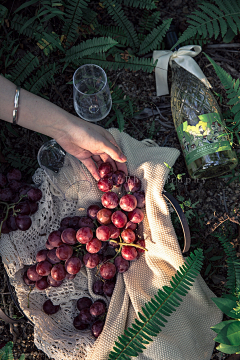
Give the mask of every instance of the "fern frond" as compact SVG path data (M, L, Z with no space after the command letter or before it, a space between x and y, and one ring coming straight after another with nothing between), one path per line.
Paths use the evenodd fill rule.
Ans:
M81 22L83 16L83 12L82 10L87 8L87 2L89 2L89 0L68 0L65 4L65 23L63 27L62 33L66 36L66 43L69 43L68 44L72 42L77 39L78 33L78 27Z
M215 0L216 5L208 2L203 2L199 5L198 5L201 11L197 10L190 14L187 21L190 25L181 36L178 41L172 48L173 49L179 44L194 37L197 34L202 35L206 38L211 38L214 36L215 40L221 32L221 36L224 37L229 27L236 35L240 29L240 1L236 0L231 2L228 0Z
M0 25L3 23L5 18L6 18L8 11L8 9L4 6L0 4Z
M141 44L138 54L141 55L146 53L157 48L157 47L161 42L170 26L172 19L170 18L171 19L164 20L162 24L156 28L152 30L152 31L145 39Z
M149 344L152 336L156 336L162 329L167 321L164 316L170 316L171 313L176 310L182 300L180 296L185 296L192 285L195 279L198 275L201 269L203 260L203 254L202 249L197 249L187 258L185 264L181 266L170 282L171 286L164 286L163 290L159 290L157 295L142 307L142 313L138 313L139 319L135 319L135 323L125 331L125 335L121 335L118 339L120 341L115 342L115 346L109 355L109 359L113 360L122 359L130 360L131 356L135 357L145 349L145 345Z
M32 76L29 82L24 83L24 88L30 92L34 93L35 94L39 94L42 88L43 87L52 82L54 82L54 78L53 77L58 71L59 70L55 63L52 64L48 66L42 66L37 72L35 76Z
M159 11L155 11L154 13L150 15L149 11L145 10L144 11L142 17L139 22L139 27L138 34L144 34L145 32L149 32L156 27L156 26L160 19L160 13Z
M231 107L231 112L236 115L234 117L234 122L236 122L235 128L237 128L239 132L240 130L240 92L239 79L235 80L236 79L232 79L231 75L229 74L223 69L218 65L217 66L216 62L207 55L204 52L204 54L212 64L216 72L216 73L225 89L227 97L229 100L227 104L229 105L233 105L232 109Z
M190 45L195 44L193 45L198 45L202 46L208 43L208 41L203 35L199 35L198 32L192 39L184 41L181 45L181 46Z
M37 57L28 52L25 56L18 61L15 66L9 73L10 77L7 77L13 82L17 85L21 85L25 79L29 77L30 73L38 66L39 66L39 61Z
M97 13L91 9L89 8L82 8L82 23L85 24L92 26L95 28L98 26L97 15Z
M109 37L102 37L98 38L94 37L96 38L85 40L87 41L83 42L79 45L71 47L70 49L66 51L66 56L62 61L66 62L66 64L71 63L69 62L75 61L89 55L96 53L105 52L109 49L117 44L117 42L111 38Z
M138 48L139 46L139 40L136 32L132 23L128 20L123 11L121 6L117 3L112 0L105 0L102 2L104 7L106 7L109 14L117 24L124 32L128 38L131 45L134 49Z
M115 26L106 26L100 25L95 29L95 33L99 34L103 36L109 36L114 39L119 43L123 45L129 45L129 41L123 30L119 27Z
M125 6L130 6L132 7L144 9L144 8L149 10L156 9L156 5L154 1L152 0L124 0L123 2ZM117 0L118 3L122 4L122 0Z

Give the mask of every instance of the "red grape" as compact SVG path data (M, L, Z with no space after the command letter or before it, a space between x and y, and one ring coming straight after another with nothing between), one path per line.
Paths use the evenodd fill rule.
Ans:
M17 181L21 180L22 176L21 171L17 169L14 168L10 170L7 174L7 178L9 182L12 180L17 180Z
M49 287L49 283L47 281L47 277L45 276L41 278L42 279L36 281L35 285L37 289L42 291L43 290L47 289Z
M114 248L115 249L119 247L119 243L120 242L116 243L115 242L110 240L108 243L108 244L110 248Z
M23 185L22 183L16 180L13 180L9 182L9 186L11 190L16 191L18 191Z
M114 212L111 217L112 223L118 228L122 228L126 225L127 221L127 217L122 211L118 211L118 210Z
M72 275L74 275L78 273L80 271L81 267L81 260L77 257L74 256L70 258L65 262L65 268L68 273Z
M133 230L129 229L126 229L122 231L121 236L122 238L125 243L133 243L135 240L135 232L134 234Z
M117 207L119 202L119 199L117 194L113 192L108 192L104 194L103 194L101 198L102 205L106 208L111 209L113 209Z
M137 224L130 221L128 221L124 228L125 229L130 229L134 231L136 230L137 226Z
M45 247L49 250L55 249L54 248L54 246L50 245L48 241L48 239L45 244Z
M135 247L129 246L123 246L121 250L121 254L123 258L130 261L130 260L134 260L137 257L138 253Z
M79 226L79 228L84 227L88 227L92 229L94 228L94 224L92 219L86 216L87 217L81 217L78 224Z
M100 241L105 241L109 240L110 236L110 230L108 226L104 225L100 226L96 229L96 235L97 239L102 240Z
M30 279L28 280L35 281L39 280L43 277L41 276L37 273L36 268L37 264L30 266L27 271L27 277Z
M51 264L55 264L60 262L60 259L57 257L56 252L56 248L52 248L54 249L49 250L47 255L47 259Z
M48 250L43 249L43 250L38 251L37 255L36 256L36 261L38 262L45 261L47 258Z
M119 238L120 234L120 229L116 227L116 226L111 223L111 224L108 225L108 227L110 230L110 237L111 239L115 239Z
M135 176L129 176L124 184L124 188L126 192L135 192L139 190L140 190L141 186L141 180Z
M42 197L42 191L40 189L36 188L34 188L30 189L27 193L28 199L31 201L35 202L39 201Z
M27 215L18 215L15 220L16 222L16 224L19 230L25 231L29 229L32 223L32 222L31 218Z
M18 204L14 206L16 207L14 207L17 213L23 215L29 215L30 213L30 209L29 202L25 201L22 202Z
M103 281L100 280L96 280L98 281L94 282L93 287L93 292L98 295L103 295L103 283L104 285Z
M46 261L42 261L37 264L36 268L36 272L41 276L46 276L50 274L52 268L52 264L49 263L49 262L45 260Z
M27 275L27 271L26 270L23 276L23 279L24 283L28 286L35 286L35 281L30 280Z
M111 178L105 177L106 178L102 178L98 181L97 185L99 190L104 191L102 192L107 192L111 190L113 187L113 182Z
M138 223L142 222L143 218L144 218L144 214L142 210L137 208L132 211L128 213L128 216L129 220L133 222L134 223Z
M54 280L50 274L49 274L47 278L47 283L48 281L49 286L56 287L62 286L61 285L63 281L62 280L60 281Z
M12 231L16 231L18 228L16 224L16 217L11 215L8 218L6 223L8 228Z
M112 165L109 163L108 162L100 164L99 168L98 169L99 173L101 178L103 178L107 176L109 177L112 176L113 170Z
M5 189L0 189L0 201L7 202L12 200L14 194L12 190L9 188L3 188Z
M144 191L136 191L138 192L134 192L133 195L136 197L137 201L137 207L139 208L143 208L145 205L145 195Z
M54 314L60 310L60 305L53 305L52 301L49 299L50 300L46 300L43 305L43 310L47 315L51 315Z
M90 242L86 244L86 250L90 253L98 253L102 246L102 242L98 239L97 238L93 238Z
M63 280L66 276L66 271L64 265L63 266L60 262L59 264L55 264L52 269L51 272L51 276L54 280L59 281Z
M63 227L68 228L69 226L69 222L70 224L71 217L66 217L62 219L60 223L60 227Z
M61 235L61 238L62 242L70 245L73 245L77 243L76 235L76 231L72 228L67 228L64 230L63 231Z
M92 205L88 207L87 212L88 217L92 219L93 220L97 219L97 213L100 209L101 208L97 205Z
M8 234L10 232L10 228L8 226L6 221L4 221L2 225L1 233L4 234ZM0 224L3 220L3 218L0 218Z
M130 266L129 261L128 261L121 256L117 256L114 261L115 267L116 265L117 272L122 273L126 272L128 270L129 266Z
M119 204L121 208L125 211L129 212L135 209L137 205L137 199L132 195L129 194L125 195L120 199L120 203Z
M140 240L136 241L136 244L141 245L139 246L145 247L145 240L143 239L138 239ZM138 248L136 248L139 254L140 253L144 253L145 251L145 250Z
M69 222L69 228L78 229L79 229L79 221L81 217L79 216L75 216L71 217L71 218Z
M89 307L91 306L93 302L92 301L89 297L83 297L77 300L77 308L80 312L83 309L87 308L91 308Z
M102 320L98 320L96 321L92 324L91 331L94 337L98 338L100 335L103 329L104 325L104 321Z
M0 174L0 187L4 187L7 183L7 179L5 175L1 173Z
M74 274L71 274L67 273L65 279L72 280L76 277L76 274L72 275Z
M111 297L113 293L113 291L115 287L115 282L111 280L106 280L104 283L103 288L104 294L107 296Z
M33 188L29 185L26 184L22 186L19 190L19 195L26 195L29 190Z
M90 312L90 309L89 308L85 308L81 310L78 316L79 316L79 321L80 319L83 323L87 324L90 324L93 320L93 318Z
M81 243L82 244L86 244L92 240L93 238L93 234L92 230L88 227L84 227L82 228L81 228L77 231L76 236L77 241Z
M111 279L115 276L116 272L116 268L114 264L110 262L105 262L107 263L102 264L100 268L100 273L101 277L105 280Z
M64 244L62 245L60 245L56 250L56 256L61 260L67 260L71 257L73 253L73 249L70 245Z
M106 208L99 210L97 214L97 219L100 224L105 225L110 224L111 222L112 211L108 209L104 209Z
M32 215L37 212L38 208L39 207L37 202L29 202L30 212L31 216Z
M88 328L88 324L83 323L80 316L78 314L74 319L73 323L74 327L78 330L84 330Z
M50 245L54 247L58 247L63 244L62 240L61 239L61 232L57 230L54 230L56 231L52 231L49 235L48 238L48 242Z
M101 242L102 244L101 243L101 248L98 253L98 255L103 255L106 251L108 246L108 242Z
M126 179L126 175L123 171L119 170L118 170L114 172L112 176L113 184L118 187L124 183Z
M99 258L98 254L92 254L88 253L84 255L83 260L84 263L87 268L91 268L91 269L96 267L99 263L100 262L100 258Z
M96 301L90 306L90 314L94 317L95 317L99 316L105 313L106 312L106 308L104 304L102 302Z

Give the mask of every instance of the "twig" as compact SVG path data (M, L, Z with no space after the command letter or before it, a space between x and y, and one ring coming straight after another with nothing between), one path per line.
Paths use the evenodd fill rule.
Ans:
M239 47L240 49L240 43L232 43L230 44L210 44L205 46L205 48L209 49L212 48L218 48L216 49L225 48L235 48Z
M223 197L225 209L227 214L229 213L226 202L225 191L223 188Z

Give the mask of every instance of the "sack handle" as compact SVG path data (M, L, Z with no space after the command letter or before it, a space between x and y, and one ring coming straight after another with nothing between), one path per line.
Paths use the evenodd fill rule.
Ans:
M167 191L163 190L163 195L172 205L178 216L183 230L184 238L184 248L182 252L183 253L187 252L189 250L191 243L191 238L190 231L186 217L179 204L175 198L169 193Z

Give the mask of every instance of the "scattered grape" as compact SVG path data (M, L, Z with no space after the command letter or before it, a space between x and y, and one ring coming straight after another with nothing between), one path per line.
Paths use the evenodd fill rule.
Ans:
M43 311L48 315L52 315L59 311L60 309L60 305L53 305L52 301L49 299L50 300L46 300L43 305Z
M100 316L105 313L106 309L105 305L102 302L96 301L90 306L90 314L94 317Z
M89 308L85 308L81 310L78 316L79 316L79 320L86 324L90 324L93 320L93 318L90 312L90 309Z
M113 291L115 287L115 282L111 280L106 280L104 283L103 287L103 291L106 296L111 297L113 293Z
M83 323L80 316L78 314L74 319L73 323L74 327L78 330L84 330L88 328L88 324Z
M105 262L107 263L102 264L100 268L100 274L103 279L106 280L112 279L115 276L116 272L116 268L114 264L110 262Z
M102 320L98 320L92 324L91 331L94 337L98 338L100 335L103 329L104 325L104 321Z
M93 292L97 295L103 295L103 283L104 285L103 281L99 280L98 279L95 283L94 281L93 288Z
M79 299L78 299L77 303L77 307L80 312L81 310L86 308L90 308L93 302L92 301L89 297L83 297Z

